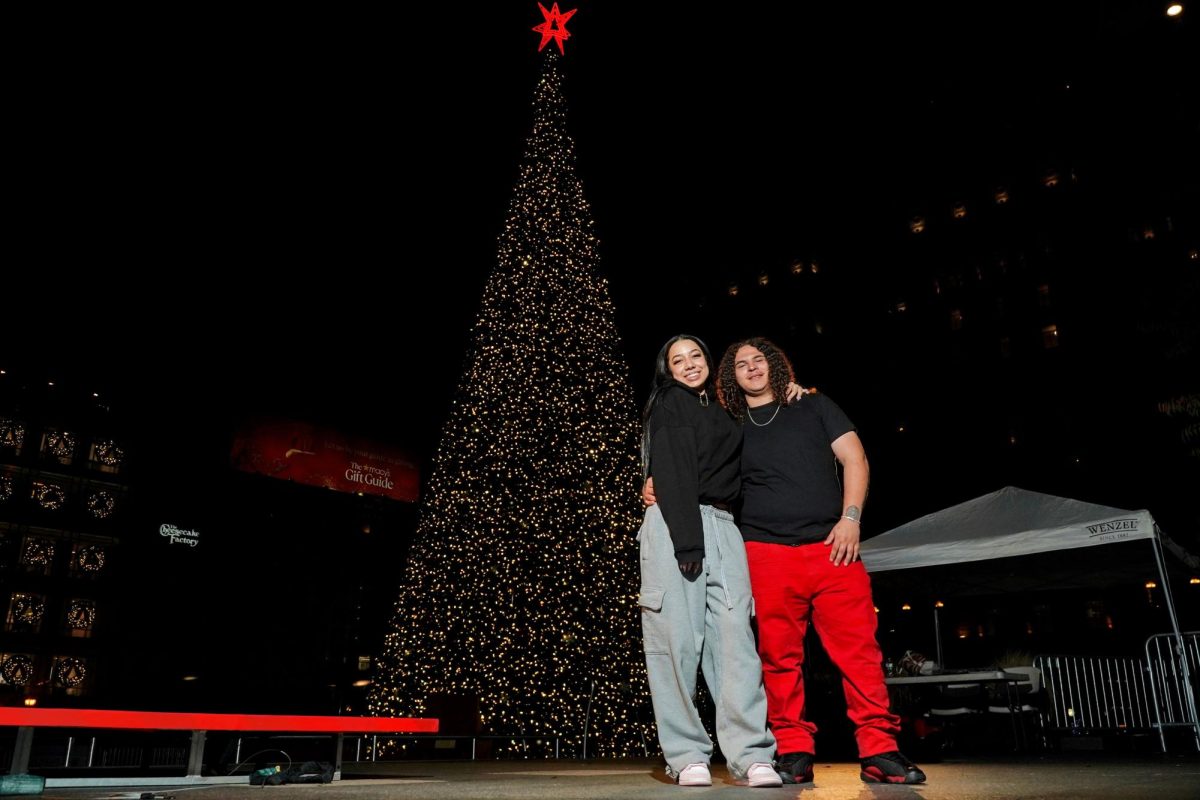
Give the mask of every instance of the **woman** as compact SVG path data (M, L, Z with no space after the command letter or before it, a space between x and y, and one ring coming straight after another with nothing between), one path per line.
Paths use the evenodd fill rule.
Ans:
M681 786L711 786L709 766L713 748L694 704L698 666L702 668L716 707L716 733L732 776L756 787L781 786L781 780L771 765L776 742L766 727L766 703L759 662L750 626L751 596L744 544L729 509L739 495L741 430L717 402L711 383L711 358L707 347L695 336L679 335L666 342L657 358L653 389L644 411L643 471L653 478L658 503L648 508L639 534L643 641L654 711L667 771Z

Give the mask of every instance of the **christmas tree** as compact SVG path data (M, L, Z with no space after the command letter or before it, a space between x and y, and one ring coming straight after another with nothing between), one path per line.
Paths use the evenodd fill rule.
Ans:
M478 698L483 732L526 737L561 737L562 755L583 755L586 719L586 755L641 755L655 740L640 643L636 530L640 522L638 446L639 425L606 281L597 275L597 243L590 211L574 168L574 146L566 131L560 57L548 51L534 100L534 121L498 250L498 262L486 286L464 374L440 444L404 582L370 702L373 714L428 716L432 697L447 695ZM537 742L517 742L533 755Z

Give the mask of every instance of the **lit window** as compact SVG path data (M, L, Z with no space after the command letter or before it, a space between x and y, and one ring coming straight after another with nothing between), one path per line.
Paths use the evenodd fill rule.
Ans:
M8 614L6 620L8 630L13 630L37 632L40 628L46 609L45 599L43 595L24 593L13 593L11 597Z
M1003 205L1009 202L1010 196L1008 191L1006 188L1000 187L994 192L994 200L997 205Z
M818 274L820 270L818 262L814 261L810 263L810 272L813 274Z
M728 295L731 297L737 297L739 290L737 284L731 284L728 288Z
M66 491L61 485L41 480L35 480L31 485L31 497L41 509L49 511L58 511L63 507L66 501Z
M759 274L757 281L759 286L764 287L769 284L769 276L766 272Z
M913 217L910 223L910 229L912 233L917 234L922 233L925 229L926 225L924 217Z
M793 275L798 275L802 274L805 270L805 266L804 262L799 260L794 262L791 266L791 271Z
M952 218L956 220L960 220L965 218L967 214L967 210L964 204L958 203L952 209Z
M371 667L371 657L368 655L360 655L357 660L357 667L358 671L369 671Z
M75 434L64 430L47 430L43 435L41 445L41 451L46 457L67 465L72 462L76 446L76 439Z
M56 544L52 539L41 537L27 537L24 542L21 558L21 565L28 571L35 574L49 575L53 566L56 549Z
M106 555L103 547L97 544L83 543L76 543L73 547L71 555L70 570L73 575L80 576L95 576L101 573L105 565Z
M96 605L94 601L83 599L71 599L68 604L66 615L66 631L69 636L79 638L86 638L91 636L96 621Z
M0 659L0 683L7 684L11 686L24 686L29 684L34 674L34 663L31 655L16 653ZM26 706L36 705L36 698L28 698L34 700L34 703L25 702Z
M963 322L963 315L960 309L955 309L950 312L950 324L951 330L961 330Z
M124 458L124 450L112 440L104 440L91 443L89 455L89 466L104 472L120 472Z
M4 448L12 450L16 454L20 454L24 442L25 428L23 424L11 419L0 419L0 448Z
M112 515L116 506L116 501L113 495L109 491L98 490L89 494L86 502L87 512L92 516L98 519L106 519Z
M69 656L60 656L55 659L51 672L53 679L53 685L65 688L68 695L78 695L82 694L80 687L86 679L88 673L86 662L82 659Z
M1045 349L1057 348L1059 345L1057 326L1052 324L1042 328L1043 345Z
M898 313L903 313L907 311L907 305L905 301L901 301L895 304L895 311Z
M1142 232L1142 236L1143 240L1153 240L1155 237L1155 231L1153 227L1149 226L1145 226Z
M1046 173L1043 178L1043 185L1047 188L1052 188L1057 186L1060 181L1060 175L1055 171L1051 170Z

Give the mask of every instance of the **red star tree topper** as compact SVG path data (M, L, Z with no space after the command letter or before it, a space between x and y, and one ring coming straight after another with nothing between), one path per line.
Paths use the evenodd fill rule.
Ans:
M531 29L543 35L538 49L539 53L550 40L554 39L561 54L565 54L563 44L566 39L570 38L570 34L565 27L568 20L576 13L577 9L573 9L563 13L559 11L558 5L555 1L549 11L543 4L537 3L545 21Z

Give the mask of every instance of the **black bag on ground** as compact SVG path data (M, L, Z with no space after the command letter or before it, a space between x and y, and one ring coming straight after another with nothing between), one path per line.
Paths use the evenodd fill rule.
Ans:
M327 762L306 761L299 766L292 766L286 772L286 782L290 784L295 783L331 783L333 779L333 765Z

